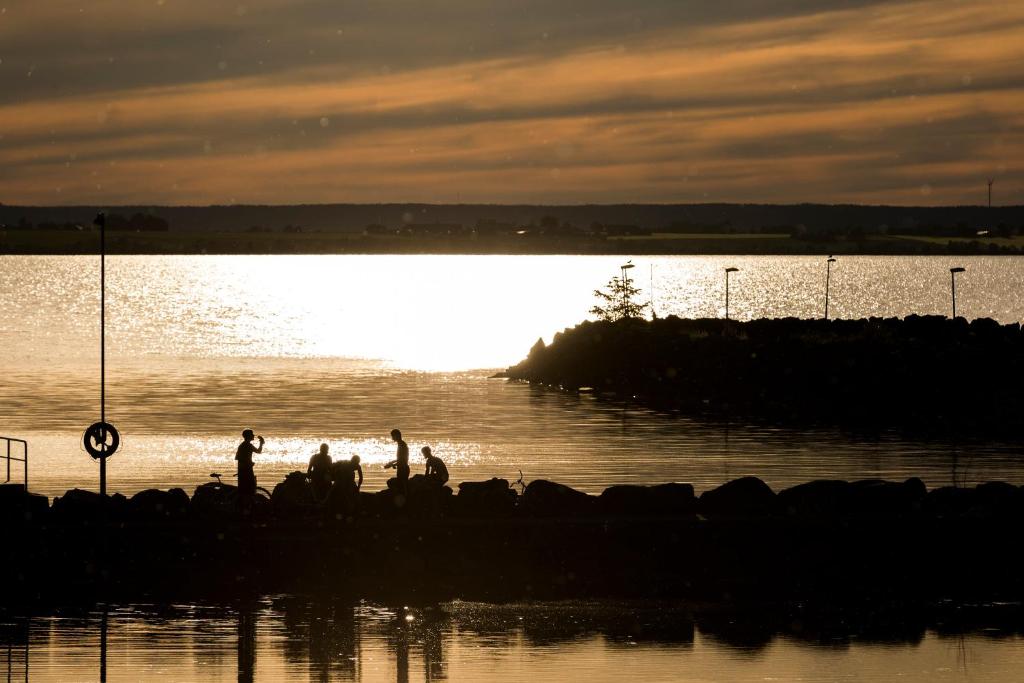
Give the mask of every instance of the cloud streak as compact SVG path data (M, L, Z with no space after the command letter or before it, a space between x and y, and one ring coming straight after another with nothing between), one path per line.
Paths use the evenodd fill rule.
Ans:
M954 204L979 202L984 178L995 174L1007 201L1024 202L1024 7L998 2L809 3L797 2L737 3L719 11L712 3L661 2L619 3L466 3L337 3L264 0L247 4L166 0L151 6L107 0L90 4L86 23L103 24L99 35L81 39L68 30L46 31L81 8L59 1L31 15L20 1L0 17L0 85L0 173L7 203L276 203L353 201L522 202L833 201ZM42 86L16 87L48 72Z

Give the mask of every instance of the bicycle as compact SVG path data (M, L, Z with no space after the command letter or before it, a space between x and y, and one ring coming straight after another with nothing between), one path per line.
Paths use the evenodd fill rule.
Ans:
M218 490L226 490L229 488L234 489L232 497L237 498L237 486L229 484L225 484L222 480L223 475L214 471L209 476L215 479ZM271 500L271 492L261 486L256 486L256 495L269 501ZM237 478L237 472L232 476Z

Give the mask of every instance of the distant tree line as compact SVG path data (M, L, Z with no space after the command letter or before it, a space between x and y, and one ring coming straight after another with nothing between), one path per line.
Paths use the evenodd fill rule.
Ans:
M128 217L115 213L106 216L106 229L114 231L149 232L161 232L168 231L170 227L168 222L159 216L143 213L136 213ZM42 221L35 225L23 216L14 224L2 226L6 230L72 231L82 231L95 229L91 223L54 222Z

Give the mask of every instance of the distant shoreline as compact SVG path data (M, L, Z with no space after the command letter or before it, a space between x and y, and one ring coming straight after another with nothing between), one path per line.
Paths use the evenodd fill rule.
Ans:
M910 206L723 204L493 205L491 204L335 204L280 206L16 206L0 204L0 254L96 254L100 240L92 221L99 211L106 215L108 253L121 254L504 254L702 255L706 254L805 255L1024 254L1024 206Z
M423 237L415 236L369 236L356 234L318 232L304 233L172 232L116 232L108 230L106 238L107 253L121 255L201 255L384 254L532 255L772 255L1024 255L1024 236L980 238L948 238L901 235L872 235L859 240L839 239L801 239L783 235L761 234L685 235L660 234L601 238L561 238L541 236L504 236L481 238L466 236ZM91 229L80 231L41 231L33 229L0 231L0 255L93 255L99 252L99 234Z

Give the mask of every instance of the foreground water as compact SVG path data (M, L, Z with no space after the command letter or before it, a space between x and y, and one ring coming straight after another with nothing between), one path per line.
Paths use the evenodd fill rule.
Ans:
M123 448L109 463L110 488L128 493L152 486L193 488L215 471L231 475L239 430L249 425L268 438L267 451L257 458L257 474L266 485L303 466L322 440L331 444L334 456L362 455L370 488L384 485L383 463L393 455L387 432L402 427L412 447L428 445L449 462L454 481L495 477L553 478L593 492L619 482L690 481L701 489L744 474L758 475L777 487L819 477L922 477L930 486L995 479L1024 483L1020 443L928 441L892 433L858 434L831 429L797 429L768 424L691 419L489 379L493 371L520 360L534 341L585 318L594 289L619 271L620 258L567 256L211 256L207 257L114 257L108 263L108 416L124 434ZM30 487L51 496L74 486L95 488L97 467L80 446L81 432L98 417L98 262L92 257L2 257L0 261L0 433L30 440ZM949 306L949 266L966 265L958 285L958 313L1019 321L1024 259L1009 257L846 257L833 266L830 310L834 316L945 314ZM722 314L724 266L739 266L731 282L731 316L821 315L824 259L803 257L659 257L634 259L636 279L647 290L653 274L653 302L660 315L713 316Z
M237 680L242 681L535 681L786 681L1016 681L1024 665L1021 629L1012 621L982 618L966 625L943 618L923 618L905 614L776 615L715 613L694 615L683 607L609 603L490 605L455 602L423 608L390 607L366 603L314 602L279 596L247 604L152 606L132 605L34 616L0 615L0 667L5 656L9 680L76 681L80 680L139 681Z

